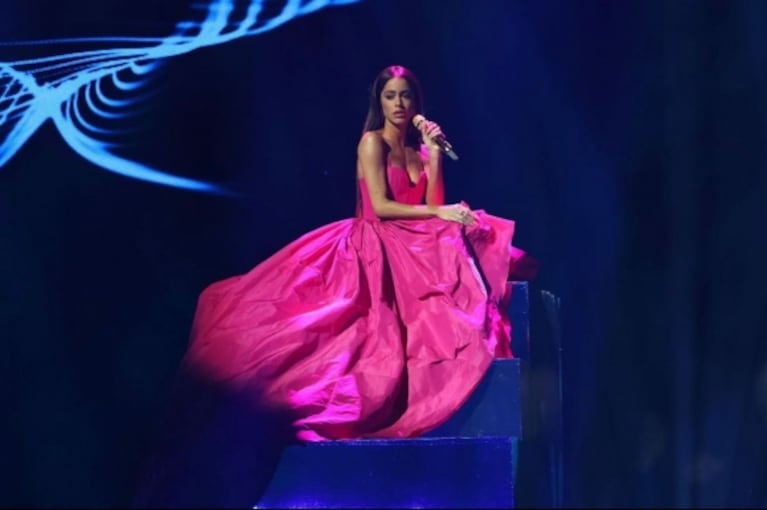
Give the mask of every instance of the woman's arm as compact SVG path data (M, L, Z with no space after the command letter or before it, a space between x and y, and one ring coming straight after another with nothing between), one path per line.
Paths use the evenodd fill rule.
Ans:
M433 147L423 144L421 147L420 154L423 166L427 176L426 203L429 205L443 205L445 198L444 183L442 175L442 153L439 147Z
M474 219L471 210L462 204L442 205L431 204L421 205L413 205L403 204L388 198L386 194L384 143L379 134L372 132L368 132L363 135L358 147L358 156L362 172L375 214L380 218L426 218L436 216L444 220L467 224L471 224Z

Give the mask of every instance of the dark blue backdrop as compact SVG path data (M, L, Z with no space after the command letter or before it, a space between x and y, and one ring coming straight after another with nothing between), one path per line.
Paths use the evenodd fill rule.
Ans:
M153 85L157 92L137 124L143 128L135 156L179 174L227 183L244 194L240 198L200 195L119 177L85 162L64 143L51 124L46 124L0 173L0 395L2 399L0 504L25 506L126 505L164 393L183 352L198 293L211 281L245 271L303 232L353 213L355 148L366 110L367 85L382 67L396 62L412 68L423 81L427 115L441 123L462 159L446 163L447 197L518 221L516 243L543 263L538 285L562 296L565 364L566 501L571 505L767 505L765 446L767 415L764 266L765 122L767 114L767 8L757 0L738 2L445 2L441 0L369 0L358 4L324 10L260 36L200 50L168 62ZM6 0L0 9L0 40L95 35L165 35L189 9L186 1L120 0ZM16 47L0 47L3 60L13 60Z

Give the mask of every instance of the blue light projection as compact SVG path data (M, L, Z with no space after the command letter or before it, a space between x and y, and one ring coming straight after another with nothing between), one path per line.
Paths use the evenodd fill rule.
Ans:
M224 187L215 184L173 175L119 155L117 151L125 145L126 126L120 122L136 114L136 106L148 97L146 89L154 72L164 60L202 48L269 31L291 20L330 6L356 3L362 0L284 0L284 6L275 13L274 0L212 0L208 3L192 6L204 12L203 20L176 23L176 33L167 37L106 37L51 39L39 41L0 43L4 46L60 45L65 44L107 45L107 49L92 49L10 62L0 62L0 168L6 164L46 120L51 119L66 142L85 159L104 169L132 178L177 188L214 193L230 193ZM267 2L271 4L267 14L264 7ZM238 17L234 12L245 12Z

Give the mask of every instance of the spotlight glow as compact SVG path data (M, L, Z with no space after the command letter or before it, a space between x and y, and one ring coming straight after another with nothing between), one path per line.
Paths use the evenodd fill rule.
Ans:
M264 15L265 3L276 0L212 0L206 4L194 5L205 13L202 21L186 21L177 23L175 33L166 37L114 37L51 39L39 41L0 43L4 46L60 45L64 44L109 45L107 49L93 49L11 62L0 62L0 168L8 162L45 121L51 119L66 142L82 157L102 168L131 178L184 189L216 193L230 193L216 184L173 175L119 155L116 151L125 145L119 138L127 131L127 125L115 126L136 113L136 106L149 95L146 90L156 69L164 60L199 49L266 32L298 17L310 14L328 6L351 4L362 0L286 0L278 13ZM247 11L238 19L234 19L235 8L247 5Z

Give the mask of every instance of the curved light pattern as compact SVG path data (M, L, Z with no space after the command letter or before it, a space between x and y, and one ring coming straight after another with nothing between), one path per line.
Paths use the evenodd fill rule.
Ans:
M136 37L53 39L39 41L1 43L5 46L16 46L76 44L105 44L114 47L74 52L12 62L0 62L0 167L6 164L46 120L51 119L66 142L85 159L105 169L128 177L179 188L214 193L229 193L226 189L215 184L173 175L118 155L116 151L126 144L121 138L127 131L119 122L136 113L136 105L148 95L145 91L153 72L163 60L198 49L269 31L291 20L329 6L355 3L361 0L281 0L284 4L277 14L271 5L270 14L264 14L265 4L276 0L211 0L208 4L195 6L205 12L202 21L188 21L177 23L175 34L162 38ZM234 12L237 7L243 14L235 20Z

